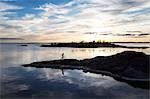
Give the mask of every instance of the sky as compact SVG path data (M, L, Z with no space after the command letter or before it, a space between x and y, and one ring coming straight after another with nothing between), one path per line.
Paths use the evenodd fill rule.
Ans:
M146 42L150 41L150 0L0 0L0 42L74 42L87 41L91 41L95 40L96 41L101 40L113 42Z

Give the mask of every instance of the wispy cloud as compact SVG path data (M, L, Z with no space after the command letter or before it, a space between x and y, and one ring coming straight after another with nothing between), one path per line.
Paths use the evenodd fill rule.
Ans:
M29 1L24 2L24 6L20 1L16 0L11 2L5 1L0 1L0 29L1 37L23 37L27 40L45 40L50 41L48 40L58 41L62 39L66 39L67 37L85 39L81 37L85 37L87 33L96 33L105 36L116 36L143 37L148 38L150 30L149 31L150 21L150 6L149 8L150 1L146 0L90 0L69 0L61 2L57 2L41 1L43 2L38 1L34 4L35 3L31 1L29 5ZM136 34L133 32L128 33L127 31L142 31Z
M0 40L24 40L21 38L0 38Z
M0 2L0 11L5 11L15 9L21 9L22 7L17 6L9 4L2 2Z

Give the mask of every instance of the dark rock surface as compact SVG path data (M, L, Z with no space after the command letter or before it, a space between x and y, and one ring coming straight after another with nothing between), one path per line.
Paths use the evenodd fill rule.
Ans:
M135 86L133 87L137 87L149 89L149 83L150 79L149 74L150 60L150 56L145 54L141 52L129 51L124 51L126 52L119 53L115 55L105 57L103 56L98 56L94 58L81 60L71 59L56 60L50 61L35 62L30 64L26 64L22 66L29 67L34 67L41 68L45 67L48 68L67 69L81 69L85 72L89 72L101 74L107 75L113 77L117 80L126 82L129 84Z

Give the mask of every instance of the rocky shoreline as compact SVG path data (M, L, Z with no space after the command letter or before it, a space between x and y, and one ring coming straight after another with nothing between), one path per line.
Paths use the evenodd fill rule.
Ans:
M21 66L28 67L46 68L65 69L79 69L85 71L83 72L88 72L105 75L110 76L119 81L125 82L134 87L149 89L150 78L149 75L149 66L150 56L145 54L141 52L129 51L124 51L126 52L119 53L115 55L105 57L103 56L98 56L94 58L81 60L71 59L66 59L49 61L35 62L28 64L23 65Z

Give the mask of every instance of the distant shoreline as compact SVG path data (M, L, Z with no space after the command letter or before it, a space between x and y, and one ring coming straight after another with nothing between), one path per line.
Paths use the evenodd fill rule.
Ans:
M0 42L0 44L44 44L57 43L73 43L71 42ZM150 42L107 42L110 43L150 43ZM75 42L78 43L80 42Z
M69 43L0 43L1 44L20 44L22 46L28 46L28 44L37 44L41 47L61 47L76 48L100 48L104 47L111 48L123 48L138 49L143 49L150 48L149 46L132 46L120 45L118 44L122 44L117 42L117 43L102 42L81 42L79 43L75 42L71 42ZM122 42L123 45L125 42ZM132 42L127 42L130 43ZM143 43L142 41L141 43Z
M128 46L120 45L112 43L104 42L85 42L81 43L83 42L79 43L75 43L74 42L70 43L57 43L45 44L41 44L40 47L65 47L80 48L99 48L103 47L116 48L140 48L145 49L150 47L143 46L139 47L132 46Z

